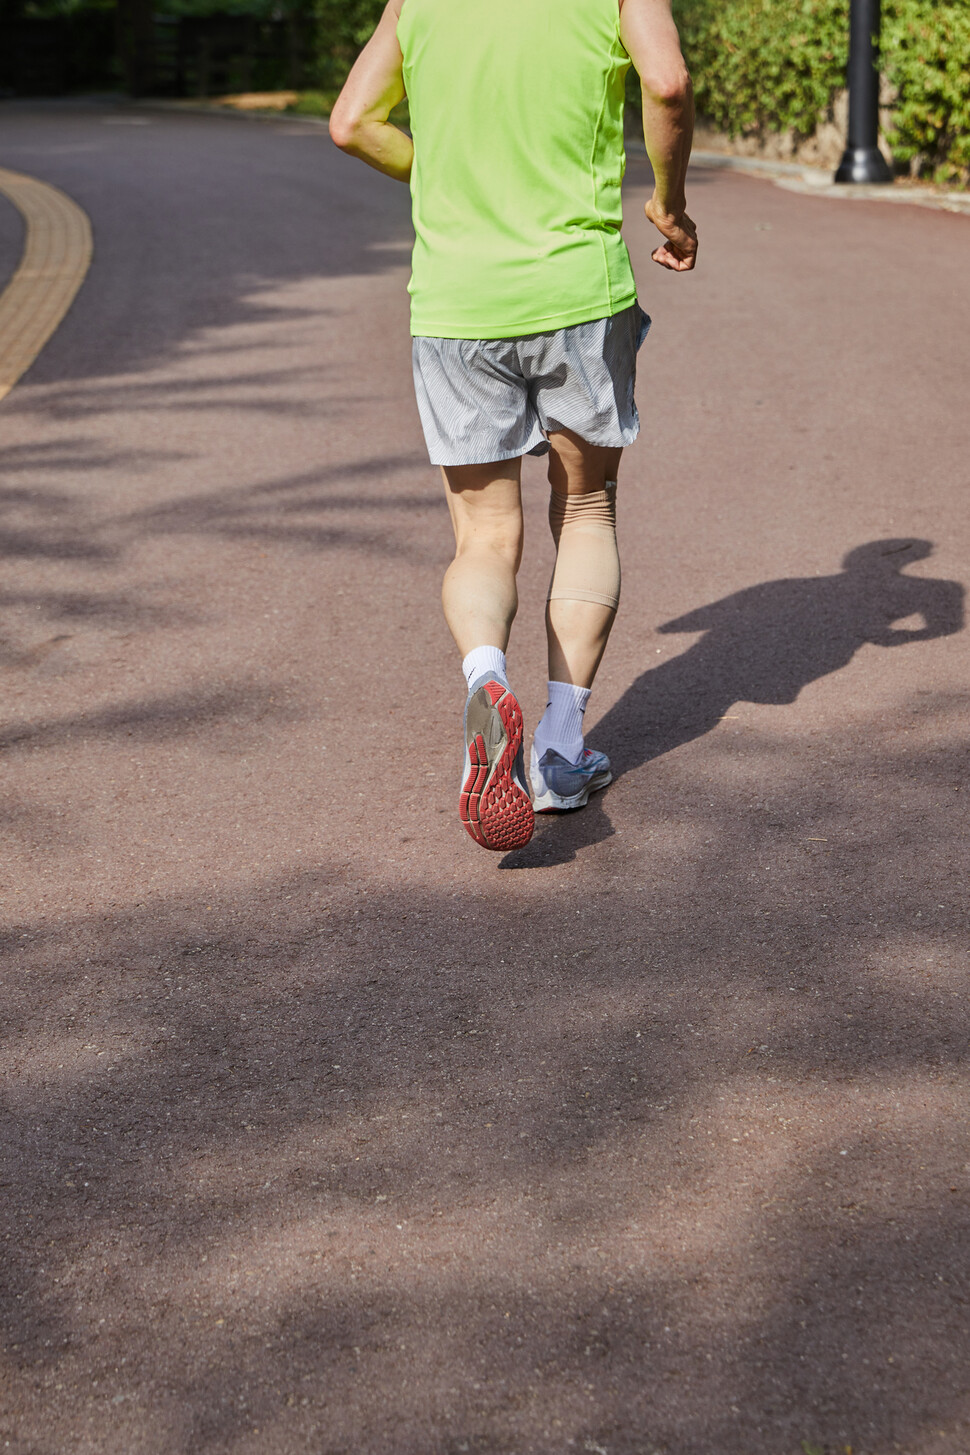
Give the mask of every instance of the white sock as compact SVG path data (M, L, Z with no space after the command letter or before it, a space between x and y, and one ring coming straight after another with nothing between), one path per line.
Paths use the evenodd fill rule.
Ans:
M572 763L577 763L584 749L583 730L583 718L591 690L563 682L549 681L548 686L549 698L545 712L536 729L534 737L537 755L540 759L545 751L552 748Z
M487 673L492 675L508 687L508 682L505 653L493 645L484 645L475 648L467 654L462 663L462 669L469 689L473 681Z

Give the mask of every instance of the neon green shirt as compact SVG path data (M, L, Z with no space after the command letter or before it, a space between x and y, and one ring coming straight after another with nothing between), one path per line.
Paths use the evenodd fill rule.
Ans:
M621 183L624 171L623 116L625 76L631 62L619 38L619 0L405 0L398 25L415 152L411 180L415 242L410 286L412 335L457 338L505 338L555 329L611 315L630 305L637 295L628 252L621 236Z

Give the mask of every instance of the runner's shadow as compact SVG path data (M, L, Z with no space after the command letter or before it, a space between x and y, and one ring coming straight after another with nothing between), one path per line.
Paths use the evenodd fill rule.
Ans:
M588 806L580 810L563 813L537 815L535 833L528 845L504 856L498 865L500 869L511 870L545 868L572 861L580 849L612 837L615 832L606 810L605 794L599 793L589 800Z
M660 632L705 634L682 654L643 673L597 724L589 740L610 754L615 778L709 732L735 703L790 704L807 684L847 666L863 644L893 647L953 634L963 628L963 588L958 582L905 576L902 568L931 554L933 545L925 540L895 539L867 543L849 552L838 575L778 580L753 586L662 625ZM601 801L594 808L556 818L529 846L501 861L508 868L541 867L573 859L579 847L609 837L614 831ZM912 617L922 618L921 626L896 626Z
M902 568L931 554L932 543L920 539L872 541L849 552L838 575L778 580L751 587L664 624L658 630L668 633L704 632L704 636L682 654L642 674L598 724L592 737L609 751L617 776L709 732L734 703L792 704L805 685L847 666L863 644L892 647L930 640L959 631L963 625L963 588L958 582L905 576ZM913 617L922 618L921 626L895 626Z

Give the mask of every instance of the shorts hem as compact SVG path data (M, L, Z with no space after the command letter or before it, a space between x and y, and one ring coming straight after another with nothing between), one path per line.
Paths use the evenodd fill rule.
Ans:
M586 443L599 448L625 448L634 443L640 432L639 420L630 426L621 426L616 432L616 436L601 432L586 433L572 424L561 421L554 421L543 425L547 433L566 431L576 435Z
M544 435L540 433L538 439L530 435L529 439L519 446L495 453L494 447L483 446L478 449L471 447L467 450L450 449L444 444L434 449L428 444L429 461L433 466L452 467L464 465L499 463L539 451L540 446L549 447ZM462 458L453 458L456 453ZM442 458L446 454L450 457Z
M507 460L529 455L545 455L550 447L544 433L538 441L498 453L486 450L462 452L463 458L439 458L445 453L444 449L428 450L430 463L435 466L450 467L473 464L501 463ZM547 427L547 433L568 430L588 444L601 448L623 449L633 444L640 433L639 422L633 426L619 431L620 438L604 438L599 435L593 438L573 426L556 421Z

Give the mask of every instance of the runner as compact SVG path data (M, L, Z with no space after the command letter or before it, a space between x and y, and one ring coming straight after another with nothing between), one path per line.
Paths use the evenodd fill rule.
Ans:
M645 140L656 181L645 215L663 236L653 261L678 272L694 267L697 231L686 213L685 182L693 122L692 91L668 0L391 0L333 108L329 132L338 146L397 180L410 182L416 238L410 287L415 392L431 460L442 468L457 549L442 586L445 616L459 649L468 690L459 816L473 839L488 849L509 850L529 842L535 813L578 808L612 780L608 757L583 746L583 716L619 603L620 573L615 530L617 473L623 447L633 442L640 428L634 398L636 355L650 322L638 305L629 255L620 233L625 79L631 60L641 80ZM524 454L549 454L550 522L558 554L546 606L549 684L547 708L535 731L530 763L534 805L523 776L523 714L508 681L505 652L517 606L516 579L522 550L521 464ZM387 118L407 94L413 141Z

